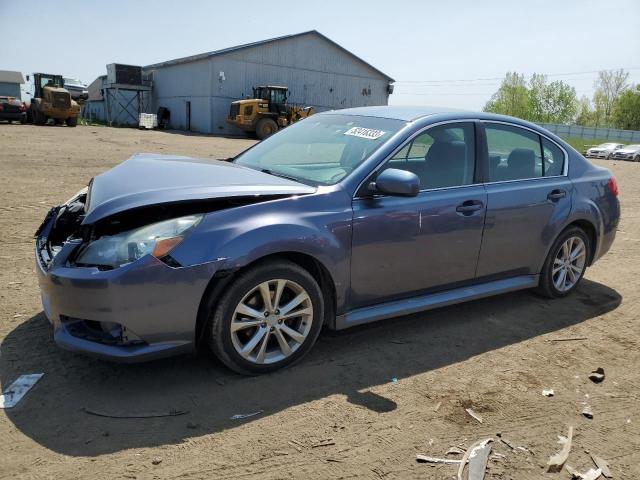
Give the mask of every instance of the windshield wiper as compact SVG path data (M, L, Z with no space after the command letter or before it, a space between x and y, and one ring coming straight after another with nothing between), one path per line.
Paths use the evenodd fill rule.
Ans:
M260 171L264 173L282 178L294 181L299 183L303 183L298 178L278 172L273 172L272 170L266 169L261 169Z

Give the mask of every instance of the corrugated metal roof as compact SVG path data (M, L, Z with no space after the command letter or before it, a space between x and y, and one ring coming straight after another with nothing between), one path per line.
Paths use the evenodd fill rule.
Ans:
M340 45L316 30L310 30L304 32L282 36L250 43L204 53L162 62L146 66L145 69L154 68L158 68L192 62L240 50L278 41L312 34L318 36L334 45L349 55L371 68L389 81L394 82L395 80L369 63L365 61Z
M13 71L4 71L0 70L0 82L7 83L15 83L24 84L24 80L23 76L21 72Z

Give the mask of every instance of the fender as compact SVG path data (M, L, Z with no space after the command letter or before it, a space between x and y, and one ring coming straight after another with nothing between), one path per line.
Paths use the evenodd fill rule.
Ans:
M300 253L312 257L325 267L332 279L336 289L336 301L339 312L345 306L350 280L350 259L352 212L350 198L341 188L335 188L321 195L314 194L292 197L218 211L207 214L195 231L170 254L181 265L188 266L217 261L221 262L220 270L238 270L265 256L281 253Z

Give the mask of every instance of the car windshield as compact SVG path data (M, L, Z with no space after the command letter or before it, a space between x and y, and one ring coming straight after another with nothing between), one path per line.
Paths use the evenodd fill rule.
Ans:
M275 175L289 178L312 185L331 185L340 181L364 161L393 135L405 125L404 121L383 118L334 114L318 114L303 120L262 141L236 158L235 163Z
M622 148L632 150L640 149L640 144L631 144L633 145L628 145L625 147Z
M618 144L610 143L607 143L599 145L600 148L614 148L618 146Z

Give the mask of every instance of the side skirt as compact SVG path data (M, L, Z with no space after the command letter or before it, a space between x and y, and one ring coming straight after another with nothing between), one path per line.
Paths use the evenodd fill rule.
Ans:
M386 319L410 314L500 294L535 287L539 282L539 275L523 275L512 278L492 281L476 285L458 288L442 292L434 293L360 308L336 317L336 331L354 326Z

